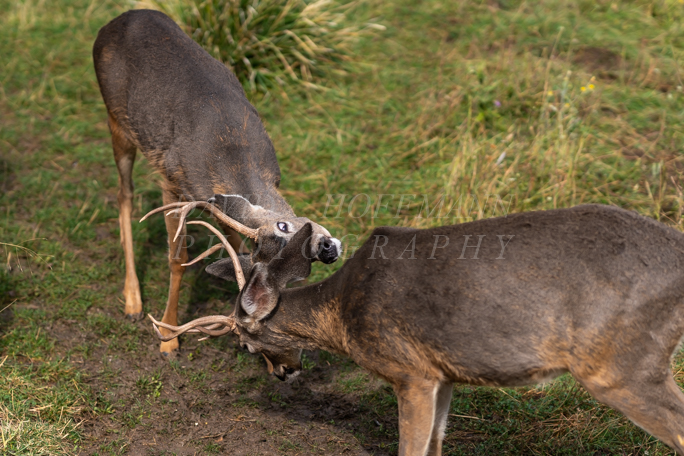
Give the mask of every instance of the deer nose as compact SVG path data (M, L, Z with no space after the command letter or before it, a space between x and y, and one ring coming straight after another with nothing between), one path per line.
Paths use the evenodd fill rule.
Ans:
M340 241L334 238L327 237L323 236L319 242L319 252L317 256L319 260L326 264L330 264L336 261L340 255L341 245Z

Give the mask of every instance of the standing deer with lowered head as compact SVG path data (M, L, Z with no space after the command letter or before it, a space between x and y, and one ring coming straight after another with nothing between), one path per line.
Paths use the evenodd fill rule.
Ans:
M119 190L118 197L121 240L125 254L126 276L124 290L126 315L134 320L142 316L142 301L135 267L131 220L133 191L132 170L138 148L162 176L163 210L176 209L189 202L183 209L182 216L197 206L207 209L217 217L233 246L238 247L241 242L238 232L258 240L257 254L241 258L248 266L254 261L268 261L309 219L295 216L292 209L278 192L280 171L273 146L254 107L249 103L237 78L226 66L213 58L183 32L170 18L158 11L134 10L120 15L100 30L93 49L95 70L107 111L115 159L119 174ZM163 322L176 325L180 284L188 259L181 217L165 217L169 239L170 288ZM313 258L329 264L340 256L341 244L322 226L315 224L311 248L318 254ZM161 353L168 354L179 347L177 338L161 344ZM213 200L222 210L206 201L215 194L223 195Z
M300 230L276 259L253 266L231 316L204 317L179 328L168 328L176 334L190 330L215 335L235 330L242 345L265 356L272 371L282 380L300 371L300 349L322 349L343 354L391 383L399 399L400 456L440 455L454 382L511 387L543 382L568 371L596 399L624 413L630 420L684 455L684 396L672 376L670 362L684 334L684 234L653 220L610 206L588 205L573 208L519 214L433 229L379 228L336 273L322 282L285 290L286 283L310 274L308 237L313 233L309 225Z

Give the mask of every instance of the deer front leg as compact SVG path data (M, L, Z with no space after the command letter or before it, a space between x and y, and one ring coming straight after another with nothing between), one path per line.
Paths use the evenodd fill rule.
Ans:
M399 456L425 456L428 452L433 431L437 397L440 385L438 381L421 378L412 378L402 381L400 385L395 385L394 388L398 398L399 414L399 430L400 434L399 451Z
M249 253L249 249L246 244L246 243L235 230L220 222L217 222L225 234L226 239L233 248L238 254Z
M188 257L185 238L185 228L176 240L173 240L179 225L179 218L176 213L165 217L165 221L168 235L169 253L170 281L168 298L162 322L167 323L174 326L178 325L178 304L181 284L185 268L182 264L187 263ZM164 356L169 356L179 349L179 339L175 338L169 341L161 342L160 351ZM167 204L178 201L177 197L169 192L164 190L163 195L163 204ZM162 334L166 335L170 333L167 329L161 329Z
M112 145L119 178L118 204L119 209L120 240L124 251L125 261L125 283L123 292L125 300L125 315L132 320L136 320L142 317L142 303L139 282L136 274L131 220L133 193L134 186L132 176L132 172L136 154L136 146L128 140L114 118L110 114L109 119L109 125L112 138Z

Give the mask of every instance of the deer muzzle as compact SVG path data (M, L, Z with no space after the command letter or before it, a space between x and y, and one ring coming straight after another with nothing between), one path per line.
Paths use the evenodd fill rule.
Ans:
M341 241L338 240L338 239L326 236L321 236L318 241L317 251L318 253L316 257L320 261L325 264L329 264L335 262L339 257L342 253Z

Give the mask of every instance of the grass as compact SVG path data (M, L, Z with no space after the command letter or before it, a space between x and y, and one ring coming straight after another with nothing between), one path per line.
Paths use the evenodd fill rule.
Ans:
M356 25L377 22L387 29L349 44L355 72L318 82L323 90L251 94L275 145L283 172L282 191L297 213L321 222L345 242L347 256L376 225L433 226L516 212L596 202L632 209L682 230L682 183L684 131L684 95L679 62L684 61L684 7L679 1L540 1L445 2L400 0L359 4L347 19ZM207 402L218 379L236 377L240 391L229 397L237 411L250 419L267 420L269 408L287 403L286 416L301 405L266 377L260 359L235 350L229 337L194 347L180 361L148 371L138 366L126 390L122 365L133 366L155 343L146 326L124 322L121 295L124 259L118 242L116 198L117 181L102 104L89 55L97 30L131 4L113 1L67 0L60 2L0 0L0 120L0 241L41 254L42 262L21 248L4 249L0 291L0 321L0 404L1 452L11 454L123 454L136 443L132 431L150 428L160 441L184 431L182 415L174 415L169 428L155 431L158 410L171 414L179 405L168 401L172 393L197 397L187 410L205 416L219 411ZM460 386L455 390L444 452L451 455L500 454L671 454L669 450L613 411L594 401L568 376L535 388L495 389ZM386 386L341 358L324 354L309 358L306 376L319 376L310 385L349 402L355 411L326 424L332 440L316 444L333 454L336 440L357 452L396 453L396 402ZM145 311L162 315L168 278L163 220L133 226ZM185 275L180 316L187 321L196 312L226 311L226 288L196 269ZM137 216L162 203L156 175L142 159L135 168ZM289 455L309 451L305 438L260 430L260 439L273 439L272 450ZM197 439L196 452L226 452L225 442ZM227 352L226 363L202 370L184 366L217 356ZM320 280L339 266L316 265L310 281ZM150 454L172 454L177 449L149 447ZM674 368L681 386L682 356L676 357ZM93 422L109 430L94 438ZM294 423L287 429L303 431L305 424Z
M38 358L32 359L29 366L6 365L10 355L6 355L0 362L0 433L3 454L13 455L36 454L64 454L77 447L81 439L79 427L84 419L78 417L87 405L89 399L87 389L79 384L82 380L82 374L78 372L65 360L49 360ZM9 350L19 353L32 353L34 356L42 350L50 351L51 347L45 336L36 331L24 330L21 338L32 339L29 343L33 347L27 347L25 343L16 343L23 346L8 346ZM8 334L10 340L17 335L18 330Z

